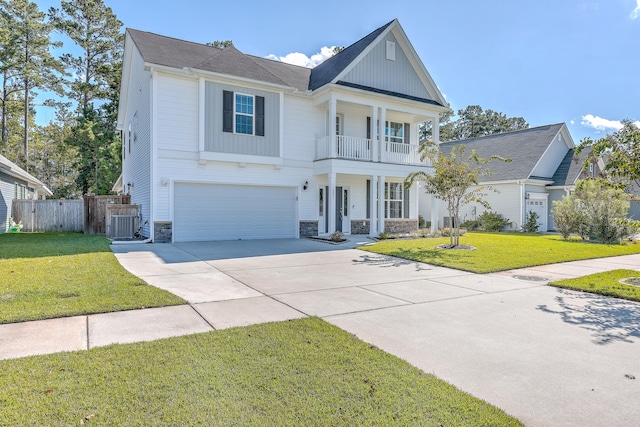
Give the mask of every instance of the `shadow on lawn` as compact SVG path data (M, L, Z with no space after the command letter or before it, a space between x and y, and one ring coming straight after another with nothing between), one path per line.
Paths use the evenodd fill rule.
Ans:
M81 233L5 233L0 235L0 259L31 258L71 255L91 253L110 252L109 241L102 235L85 235Z
M640 338L640 304L623 300L593 294L559 289L560 295L556 296L557 308L550 307L546 305L539 305L538 309L547 313L560 315L564 322L575 325L592 332L593 342L599 345L604 345L616 342L624 342L631 343L635 341L631 338Z

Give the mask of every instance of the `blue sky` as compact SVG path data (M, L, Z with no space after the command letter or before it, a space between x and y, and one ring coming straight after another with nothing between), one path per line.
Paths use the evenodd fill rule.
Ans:
M303 60L321 52L323 47L347 46L394 18L398 18L418 54L454 110L476 104L514 116L523 116L532 127L566 121L576 143L586 136L597 138L615 130L623 118L640 121L640 0L517 0L459 0L455 1L423 0L393 2L376 0L307 2L298 0L259 1L153 0L105 0L125 26L196 42L231 39L239 50L249 54ZM60 5L56 0L39 0L41 10Z

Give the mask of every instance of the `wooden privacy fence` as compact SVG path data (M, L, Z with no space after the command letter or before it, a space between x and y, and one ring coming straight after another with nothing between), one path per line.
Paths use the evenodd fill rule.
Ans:
M106 209L107 205L116 204L121 204L126 205L130 203L130 195L121 195L117 196L84 196L84 234L106 234Z
M24 200L14 199L12 205L12 216L16 222L21 222L23 226L22 232L82 232L84 225L84 211L83 207L84 203L82 200Z
M135 234L138 230L140 222L140 217L138 207L138 205L118 204L110 204L106 206L106 217L105 221L106 227L106 237L112 239L133 239Z

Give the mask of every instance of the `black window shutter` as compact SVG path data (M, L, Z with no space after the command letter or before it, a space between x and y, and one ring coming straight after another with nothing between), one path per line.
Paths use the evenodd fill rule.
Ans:
M371 117L367 117L367 124L366 137L367 139L371 139Z
M409 144L410 142L410 124L408 123L404 123L404 136L403 141L405 144Z
M406 188L404 190L404 210L404 218L407 219L410 217L409 212L409 198L410 190Z
M264 97L260 96L255 96L256 107L256 111L255 118L256 122L255 135L260 136L264 136L265 114L265 101Z
M233 91L223 91L223 132L233 132Z
M366 184L366 217L367 219L371 218L371 214L370 210L371 206L370 200L371 202L371 181L367 179Z

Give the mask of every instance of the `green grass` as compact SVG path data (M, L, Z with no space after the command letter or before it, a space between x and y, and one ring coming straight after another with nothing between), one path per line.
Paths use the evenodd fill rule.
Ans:
M478 273L486 273L569 261L640 253L640 244L632 244L606 245L573 240L564 241L560 236L554 235L511 233L474 233L466 233L460 240L461 244L475 247L476 251L460 250L446 250L436 249L437 244L449 243L449 238L402 240L386 240L360 248L364 250L411 260Z
M640 278L640 271L620 269L581 277L573 279L568 279L549 283L549 285L557 287L582 291L625 299L635 301L640 301L640 287L620 283L620 279L635 277Z
M388 354L317 318L251 326L138 344L112 346L85 351L0 361L0 425L79 425L82 421L87 425L167 426L180 425L234 426L354 426L358 425L473 426L513 426L522 424L499 409L471 396L393 356Z
M186 301L172 294L149 285L126 271L119 263L109 248L109 241L103 236L90 236L73 233L18 233L20 234L0 234L0 323L7 323L140 308L182 304Z

